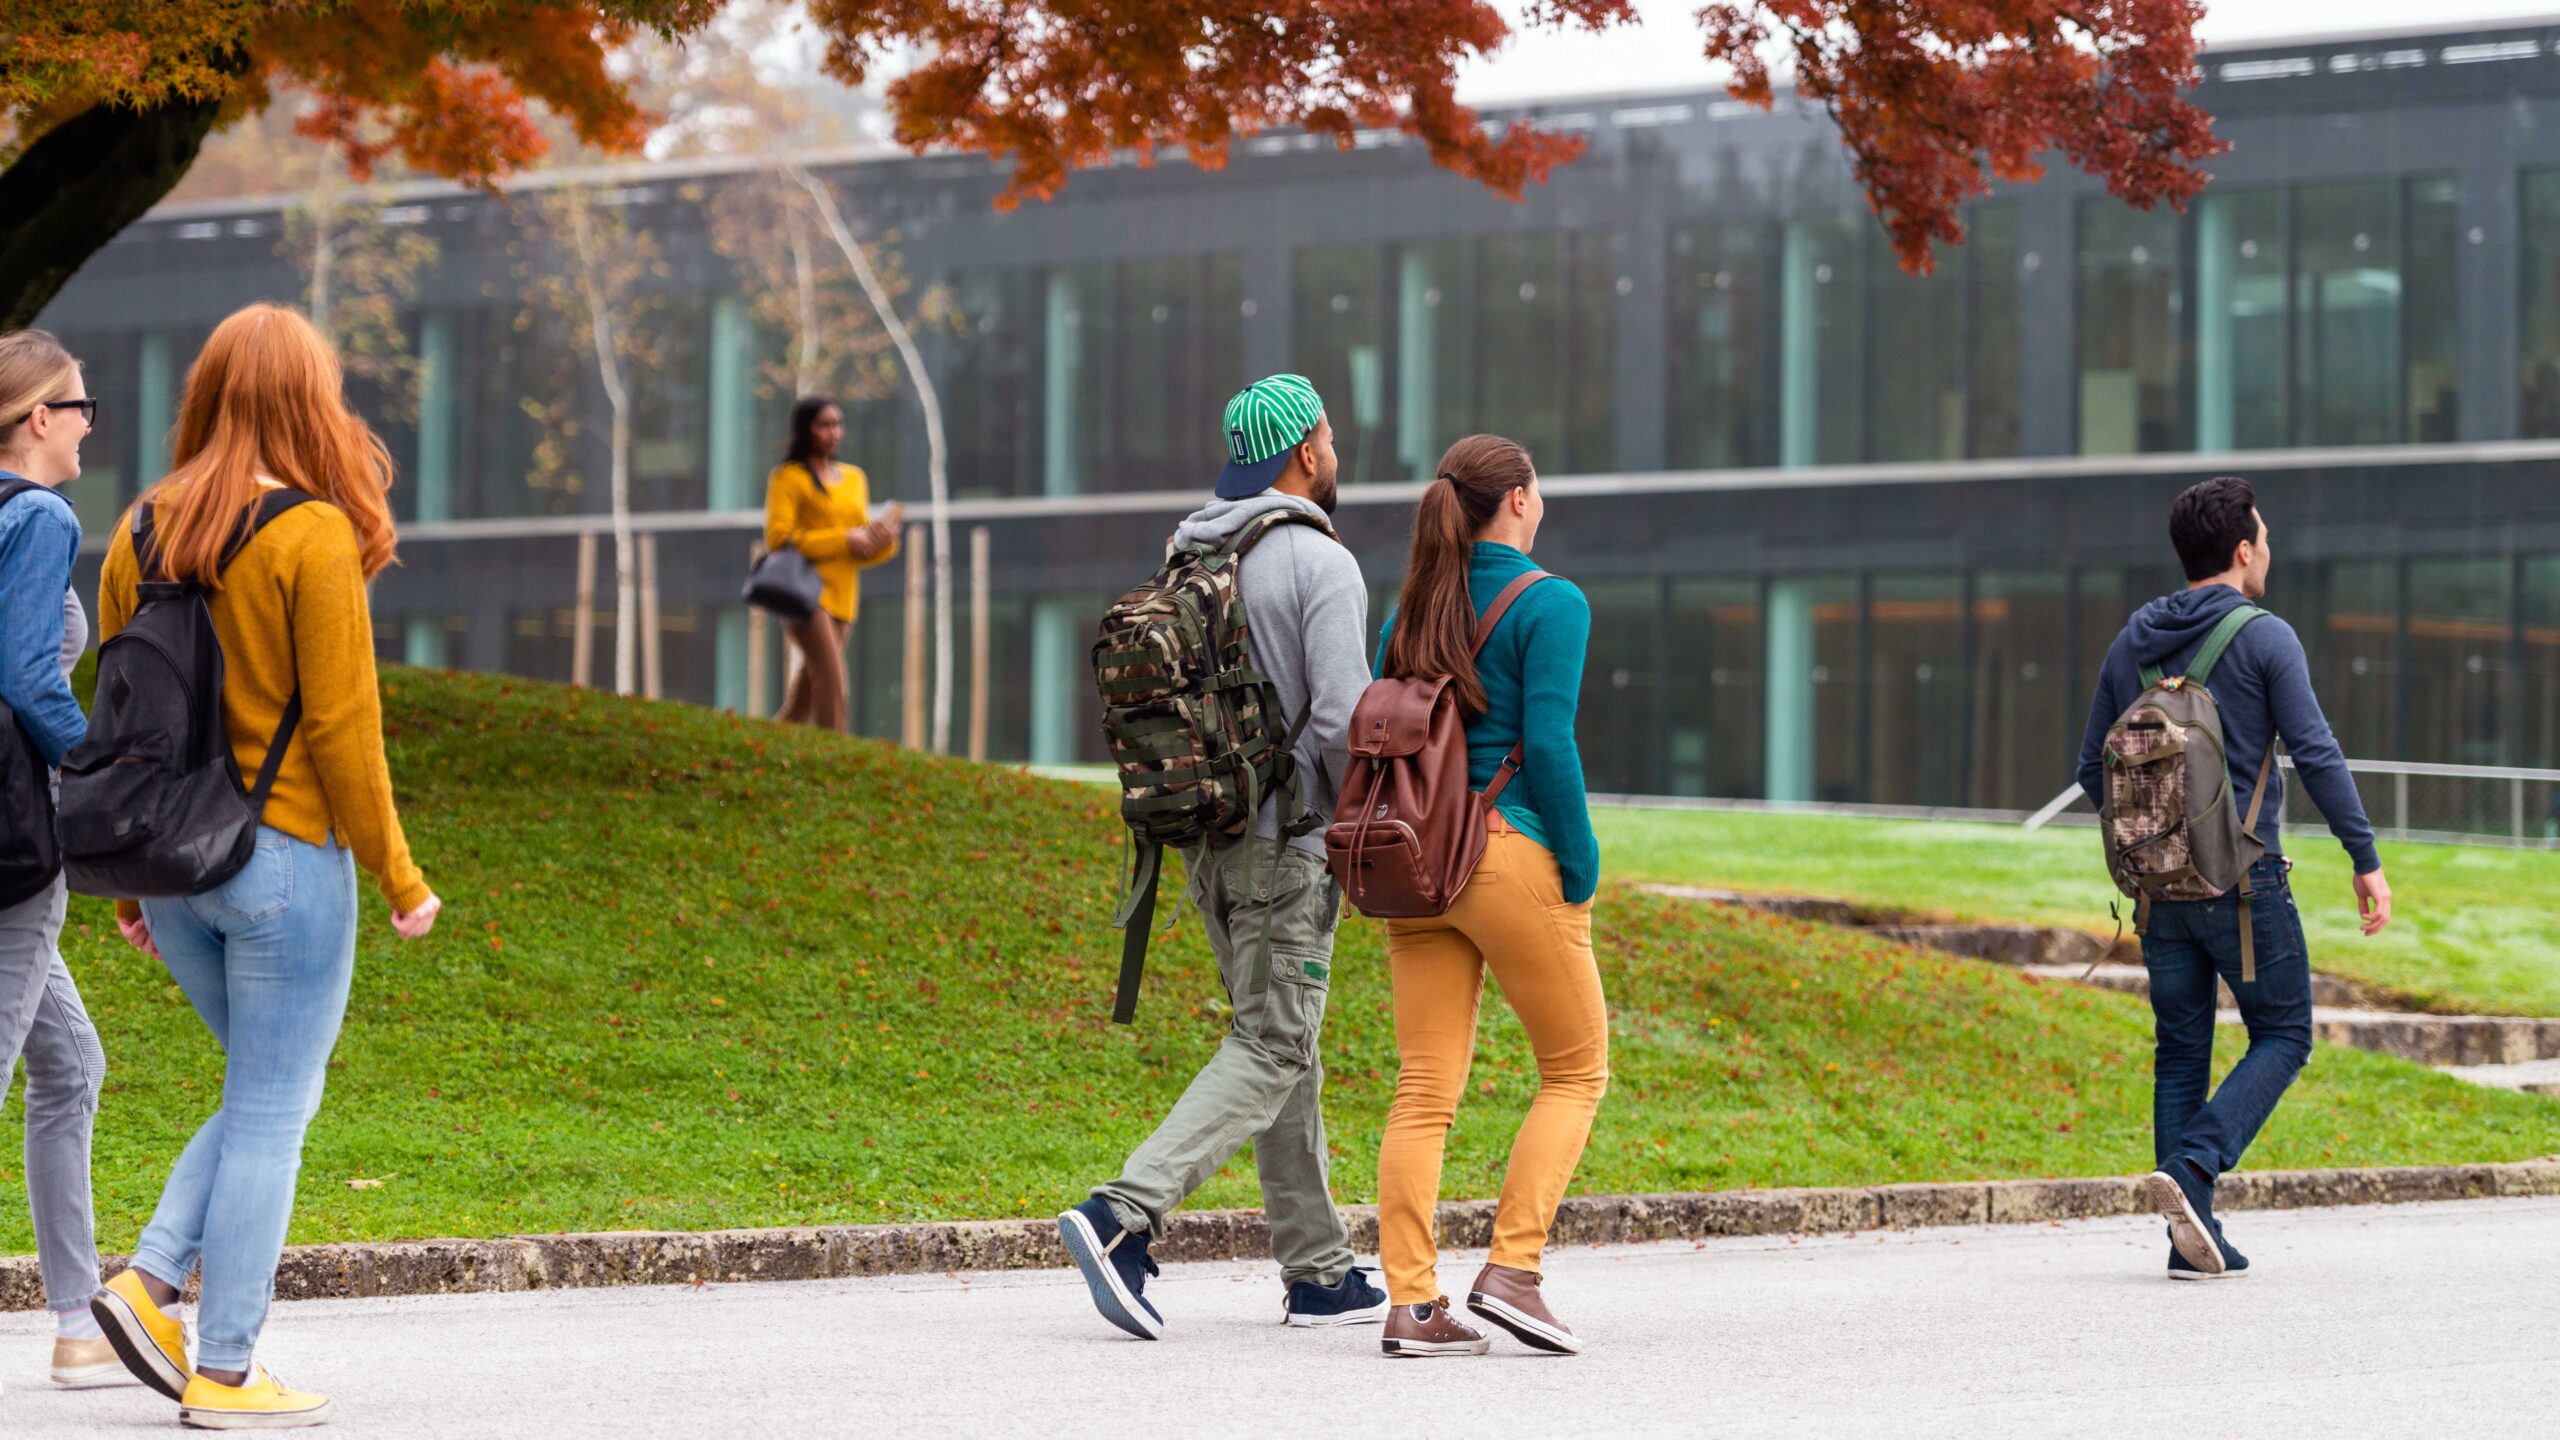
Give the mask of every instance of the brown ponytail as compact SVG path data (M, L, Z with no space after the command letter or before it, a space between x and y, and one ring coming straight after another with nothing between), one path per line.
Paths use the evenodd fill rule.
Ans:
M1471 644L1476 612L1467 586L1472 544L1512 491L1535 482L1530 453L1509 438L1479 434L1456 441L1442 457L1435 481L1426 489L1415 518L1412 542L1394 629L1386 649L1383 671L1386 678L1448 678L1466 716L1484 714L1488 700L1476 673Z

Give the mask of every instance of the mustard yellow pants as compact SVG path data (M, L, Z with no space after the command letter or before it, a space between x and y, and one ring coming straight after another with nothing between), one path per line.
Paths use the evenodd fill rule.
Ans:
M1484 859L1450 911L1440 917L1389 921L1388 944L1400 1069L1378 1167L1380 1252L1392 1302L1417 1305L1440 1297L1434 1217L1446 1138L1471 1067L1483 981L1488 970L1523 1024L1535 1054L1541 1084L1513 1144L1494 1226L1490 1259L1495 1264L1537 1272L1556 1209L1575 1172L1608 1080L1608 1016L1591 940L1589 903L1565 904L1557 864L1546 848L1510 827L1493 815Z

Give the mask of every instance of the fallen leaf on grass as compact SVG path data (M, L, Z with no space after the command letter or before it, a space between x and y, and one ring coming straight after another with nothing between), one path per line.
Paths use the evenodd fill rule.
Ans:
M359 1191L380 1189L384 1187L388 1180L396 1177L396 1174L377 1178L357 1177L348 1179L347 1184L350 1189Z

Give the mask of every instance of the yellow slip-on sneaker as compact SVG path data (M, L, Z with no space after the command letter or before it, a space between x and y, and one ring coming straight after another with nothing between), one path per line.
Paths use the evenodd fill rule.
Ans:
M52 1354L50 1376L52 1383L58 1387L78 1389L94 1388L132 1383L133 1378L109 1342L103 1338L84 1340L57 1338Z
M231 1430L295 1428L325 1424L330 1416L330 1401L323 1395L292 1390L262 1366L254 1368L242 1387L225 1386L198 1374L188 1385L181 1400L180 1421L183 1426L206 1429Z
M194 1373L186 1358L184 1325L164 1311L150 1298L138 1273L128 1268L111 1280L91 1298L90 1308L118 1358L133 1375L171 1400L181 1400Z

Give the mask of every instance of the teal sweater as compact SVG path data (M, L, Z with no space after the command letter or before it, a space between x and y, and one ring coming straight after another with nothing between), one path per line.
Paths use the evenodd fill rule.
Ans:
M1513 826L1549 849L1558 862L1565 900L1578 904L1594 895L1599 873L1598 846L1589 819L1574 725L1590 627L1587 598L1570 582L1558 577L1534 585L1517 600L1478 657L1478 675L1488 697L1488 712L1467 722L1470 784L1479 790L1489 783L1514 744L1525 740L1523 768L1506 789L1497 808ZM1512 579L1537 567L1523 552L1505 545L1478 541L1473 548L1468 588L1479 615ZM1381 629L1377 666L1394 628L1392 610Z

